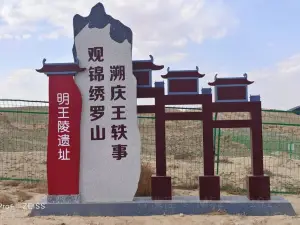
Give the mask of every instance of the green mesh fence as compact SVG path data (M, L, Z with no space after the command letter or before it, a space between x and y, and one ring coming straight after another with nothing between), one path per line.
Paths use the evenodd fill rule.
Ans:
M272 110L262 110L263 128L263 140L264 162L264 173L270 177L271 183L271 189L273 193L300 193L300 116L288 111ZM245 176L251 173L251 154L250 149L251 145L250 134L250 129L241 128L239 129L215 129L216 168L216 174L220 175L222 187L234 186L244 190L246 189ZM237 120L249 119L249 113L218 113L215 119L220 120L228 119Z
M44 101L6 100L0 100L0 179L5 180L11 179L36 181L46 179L46 160L48 113L48 103ZM264 161L265 174L269 175L271 179L271 191L279 193L300 193L300 116L290 112L275 110L263 110L263 127ZM166 121L166 130L167 174L172 177L173 187L187 189L198 189L198 176L203 174L203 150L202 121ZM245 191L245 177L251 173L250 146L250 129L214 129L215 164L216 174L220 175L222 189L235 188ZM138 116L142 143L142 162L150 164L155 169L155 118L153 114L142 114ZM219 113L214 115L214 120L230 120L249 119L248 113ZM186 108L180 107L165 108L167 112L184 111L199 111L199 108Z
M4 100L0 100L0 179L11 179L36 180L45 179L46 175L46 157L48 117L48 103L40 101L12 100Z

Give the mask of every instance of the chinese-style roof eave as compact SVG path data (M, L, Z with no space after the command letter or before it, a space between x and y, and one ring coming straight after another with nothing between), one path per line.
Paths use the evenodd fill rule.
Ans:
M204 74L200 74L198 71L198 67L196 67L196 70L178 70L170 71L168 67L167 73L168 71L168 73L164 75L161 75L161 77L165 79L172 78L180 78L178 77L182 78L186 77L201 78L202 78L206 75Z
M160 70L164 68L164 66L162 65L157 65L153 63L154 60L152 55L150 55L150 60L135 60L131 61L133 62L133 70Z
M79 67L79 63L77 59L75 63L50 63L46 64L46 59L44 59L43 62L43 67L40 69L36 69L37 72L42 73L48 74L48 73L52 74L67 73L77 73L82 72L86 70L86 68L83 68Z
M238 84L243 85L249 85L255 82L253 81L249 81L247 78L247 74L244 74L244 77L237 77L221 78L217 78L217 75L215 75L215 81L207 83L211 86L224 85L234 85Z

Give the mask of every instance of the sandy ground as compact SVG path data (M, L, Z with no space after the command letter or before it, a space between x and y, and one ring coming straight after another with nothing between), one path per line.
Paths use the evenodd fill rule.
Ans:
M46 179L46 156L45 152L39 151L34 152L0 152L0 177L2 177L36 179ZM287 157L269 156L264 156L264 161L265 173L270 176L271 182L271 189L281 191L290 191L300 193L300 181L299 177L300 169L300 160L287 159ZM198 176L203 175L203 165L202 158L192 159L175 159L171 156L168 156L167 163L167 174L172 177L173 186L178 187L190 187L198 184ZM245 177L251 173L251 161L249 157L236 157L232 158L226 157L220 157L219 170L219 174L221 178L221 186L228 185L228 184L245 189ZM151 165L154 170L155 168L155 155L142 155L142 161Z
M39 225L80 225L78 224L87 225L108 225L112 224L119 225L141 225L170 224L174 225L189 224L199 224L208 225L212 224L221 225L267 224L277 225L278 224L291 224L300 225L300 216L291 217L287 216L257 217L248 217L240 215L234 216L230 216L223 213L216 213L208 215L190 216L184 215L164 216L130 217L80 217L76 216L70 217L65 216L61 217L56 217L52 216L46 217L28 217L30 210L30 204L38 202L40 198L44 196L44 194L36 193L41 191L36 188L24 187L21 182L18 186L14 185L10 185L6 182L0 182L0 186L1 194L5 194L12 197L13 201L18 202L13 206L6 208L2 207L0 210L0 225L30 225L34 224ZM296 212L300 215L300 197L290 195L285 197L290 201L291 201ZM197 195L197 190L175 190L175 195ZM30 195L30 199L23 201L19 199L15 193L19 190ZM226 192L221 194L226 195Z

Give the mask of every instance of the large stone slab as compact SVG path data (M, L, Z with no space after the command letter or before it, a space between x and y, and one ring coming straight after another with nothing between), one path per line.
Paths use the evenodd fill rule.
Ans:
M72 202L70 203L48 203L45 197L32 211L30 215L33 216L47 216L51 215L62 216L66 215L89 216L141 216L164 215L172 215L182 213L188 215L194 215L205 214L220 211L225 212L228 214L241 214L251 216L261 216L284 215L294 216L296 214L291 204L283 198L278 196L274 196L268 201L251 201L245 196L223 196L220 201L207 201L199 200L199 197L195 196L176 196L171 200L165 201L161 200L152 201L150 197L140 197L136 198L132 201L125 202L95 203L87 203L77 204Z
M79 60L79 65L86 70L77 74L75 80L82 96L82 104L80 136L80 188L81 202L88 203L115 201L121 202L126 201L132 201L136 192L140 176L141 166L140 156L141 146L137 115L137 82L132 70L132 30L106 13L103 5L99 2L91 10L90 14L86 17L75 15L73 20L74 34L74 45L73 52L75 60Z

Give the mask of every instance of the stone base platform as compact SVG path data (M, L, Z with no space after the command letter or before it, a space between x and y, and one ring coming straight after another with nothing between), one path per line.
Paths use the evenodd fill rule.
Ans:
M172 200L153 200L149 197L139 197L130 202L106 203L78 203L74 202L66 203L55 203L47 201L47 196L38 204L36 204L29 216L47 216L51 215L60 216L70 216L74 215L79 216L141 216L164 215L172 215L177 214L194 215L205 214L220 211L229 214L239 214L251 216L261 216L284 215L294 216L296 214L291 204L283 198L278 196L273 196L271 200L265 201L248 200L247 196L224 196L218 201L212 200L214 201L199 200L199 197L195 196L174 196Z

